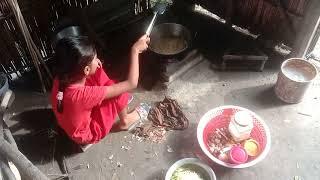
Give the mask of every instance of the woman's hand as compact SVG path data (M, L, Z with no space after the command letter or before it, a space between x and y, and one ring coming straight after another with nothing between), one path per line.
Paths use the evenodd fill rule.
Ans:
M139 78L139 53L143 52L144 51L148 48L148 43L150 42L150 38L146 35L144 35L138 39L134 44L132 47L131 58L129 68L128 77L125 81L115 84L111 86L104 86L106 87L106 91L105 98L106 99L118 96L123 93L132 90L137 87Z
M132 47L132 51L139 54L140 53L141 53L147 49L148 47L149 41L150 43L150 39L146 34L144 35L137 40Z

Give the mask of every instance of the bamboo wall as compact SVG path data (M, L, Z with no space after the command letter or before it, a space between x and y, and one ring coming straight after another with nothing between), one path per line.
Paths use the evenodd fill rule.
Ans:
M108 30L115 30L115 27L123 25L123 21L130 21L130 18L125 19L124 16L133 16L143 12L151 7L150 0L98 0L18 0L19 4L31 34L43 58L48 61L52 58L53 52L50 43L50 37L54 31L61 17L66 16L70 9L85 9L91 24L95 31L103 31L108 24ZM299 30L300 23L303 19L309 0L213 0L185 0L201 5L232 23L249 29L249 30L258 34L264 34L275 39L284 39L290 45L293 39ZM0 0L0 62L1 64L0 71L10 75L9 78L13 79L12 74L16 77L21 75L25 72L29 71L32 65L25 43L14 19L13 15L8 8L7 0ZM126 6L122 11L117 11ZM116 21L122 18L122 21Z

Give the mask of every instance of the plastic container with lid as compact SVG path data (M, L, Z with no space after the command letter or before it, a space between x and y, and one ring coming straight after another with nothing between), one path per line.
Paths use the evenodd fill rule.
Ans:
M231 135L236 142L239 142L247 139L250 138L250 134L253 128L253 119L249 112L244 111L240 111L235 113L231 120L228 128Z
M258 155L260 151L259 144L258 142L253 139L249 139L245 141L244 140L243 147L246 151L249 156L254 157Z
M236 164L241 164L245 163L248 159L248 156L245 150L240 146L233 146L229 152L229 158L231 163Z

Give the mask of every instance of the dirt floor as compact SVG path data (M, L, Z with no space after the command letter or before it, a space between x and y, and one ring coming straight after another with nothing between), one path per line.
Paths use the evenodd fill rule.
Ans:
M179 79L170 84L168 90L155 90L151 91L137 90L134 94L134 103L143 102L152 103L163 100L166 95L176 99L182 107L185 114L190 121L190 126L187 130L168 132L165 142L159 143L141 142L128 132L110 133L104 140L92 147L86 153L69 153L71 145L58 143L53 139L47 139L51 136L46 130L47 125L42 126L40 122L47 124L53 119L50 109L48 95L26 92L16 92L16 99L12 107L8 112L6 117L21 150L47 175L51 178L56 178L61 172L58 166L57 159L63 159L59 154L63 154L72 179L81 180L93 179L98 180L147 180L164 179L167 169L177 160L187 157L198 157L210 165L215 172L218 180L257 180L284 179L289 180L293 179L314 180L320 177L320 126L320 114L318 110L320 106L320 84L315 84L304 101L298 104L286 104L277 99L273 91L273 87L276 81L279 66L267 67L264 72L220 72L212 70L208 61L204 61L185 74ZM272 141L271 150L265 159L253 167L242 169L229 169L219 166L208 160L202 152L197 142L196 133L197 124L204 113L211 109L223 105L235 105L247 108L255 112L263 118L271 131ZM27 125L31 124L37 124L36 128ZM57 154L53 159L53 154ZM30 111L37 109L43 110Z

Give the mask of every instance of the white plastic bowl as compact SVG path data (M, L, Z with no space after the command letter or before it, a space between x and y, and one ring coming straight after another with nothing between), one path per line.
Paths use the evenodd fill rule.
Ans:
M206 155L209 158L214 162L222 166L230 168L246 168L255 165L263 160L267 155L270 149L271 145L271 138L270 131L268 127L262 119L262 118L253 112L245 108L237 106L229 105L227 106L222 106L212 109L202 116L198 125L197 130L197 136L198 142L202 150ZM253 160L249 162L242 164L233 164L222 161L211 154L207 148L205 143L203 140L203 132L208 123L212 120L212 118L216 116L225 110L226 109L235 109L248 112L254 116L256 120L258 120L261 125L262 125L265 132L266 138L266 143L265 147L261 153Z
M174 163L169 169L166 174L165 179L166 180L170 180L172 176L175 171L175 170L184 165L190 164L195 165L203 169L207 174L210 179L208 180L216 180L216 177L214 171L206 164L205 164L198 159L194 158L184 158Z

